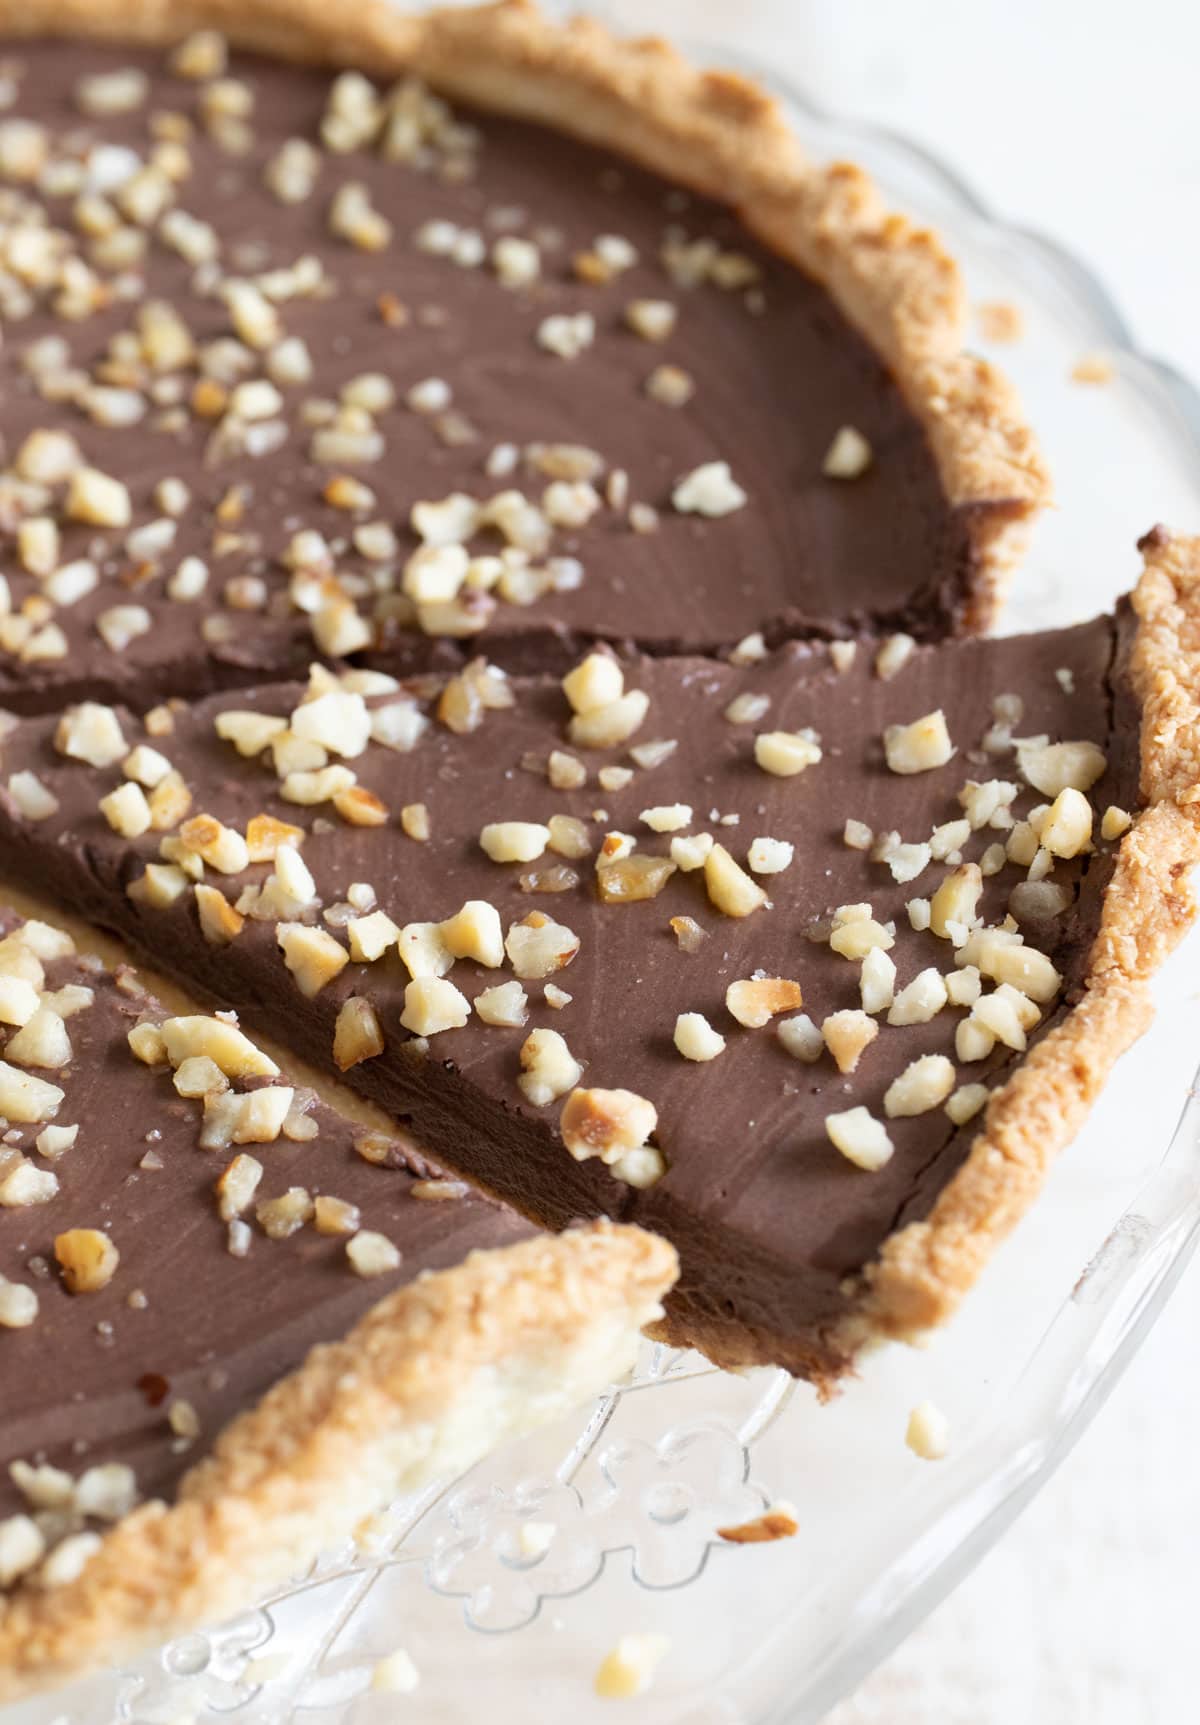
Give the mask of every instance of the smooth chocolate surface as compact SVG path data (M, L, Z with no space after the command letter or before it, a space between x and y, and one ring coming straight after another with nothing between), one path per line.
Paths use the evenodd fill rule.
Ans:
M277 1141L211 1152L200 1149L201 1103L176 1094L169 1067L150 1068L133 1058L126 1032L155 1002L74 958L47 965L48 986L81 983L94 990L95 1003L67 1020L74 1056L65 1072L37 1072L66 1090L55 1123L80 1127L75 1144L52 1163L33 1150L39 1126L9 1127L0 1147L21 1146L38 1168L54 1168L60 1190L48 1203L0 1210L0 1277L36 1289L40 1309L32 1326L0 1332L0 1519L28 1506L8 1473L12 1461L47 1462L76 1474L99 1462L132 1465L142 1497L171 1496L182 1474L203 1456L224 1425L301 1362L314 1343L341 1338L373 1303L423 1271L449 1268L473 1248L508 1246L531 1231L513 1212L476 1196L434 1201L412 1196L421 1165L372 1166L352 1146L364 1129L318 1100L309 1110L320 1131L308 1142ZM399 1269L367 1280L355 1274L346 1259L346 1238L319 1234L310 1224L288 1239L269 1239L254 1222L248 1256L231 1256L212 1186L238 1148L258 1156L265 1170L257 1197L270 1199L297 1185L360 1206L363 1226L388 1236L403 1252ZM108 1286L93 1293L69 1294L53 1256L55 1235L71 1228L101 1228L119 1249L120 1263ZM188 1402L199 1420L199 1436L181 1441L168 1422L173 1406Z
M916 843L962 813L957 796L967 780L1020 779L1012 752L983 749L997 696L1022 698L1015 735L1099 743L1109 763L1091 798L1097 807L1137 808L1137 713L1121 676L1124 618L1049 634L919 648L891 681L874 672L875 642L863 639L850 669L836 670L826 646L795 646L747 669L701 660L629 660L625 685L650 695L649 714L633 741L673 740L670 756L614 792L596 782L600 766L628 760L627 748L579 752L590 781L575 791L552 790L538 764L564 743L569 707L555 680L517 680L511 710L486 712L481 730L462 737L435 723L408 755L372 746L348 763L390 811L383 827L347 827L329 805L309 810L278 799L273 771L216 738L213 719L231 705L287 716L304 688L276 686L179 711L173 736L155 740L193 789L194 807L240 829L263 811L309 828L302 852L326 909L364 881L396 923L446 918L473 897L494 903L505 926L538 909L579 936L579 955L551 979L572 997L555 1011L531 981L528 1026L503 1030L474 1018L415 1053L400 1023L407 973L395 951L370 966L353 963L310 1001L294 988L270 922L249 921L229 946L207 944L188 893L167 913L137 905L125 890L158 851L155 834L126 842L109 830L96 802L120 777L119 769L91 770L56 754L49 721L24 722L3 746L4 773L31 768L60 801L59 813L35 826L20 819L6 798L0 825L11 866L152 951L188 981L327 1064L338 1005L350 994L366 995L377 1009L387 1050L348 1073L349 1082L393 1111L441 1158L551 1225L597 1211L645 1222L676 1243L685 1264L674 1307L692 1323L752 1327L792 1369L825 1374L844 1368L827 1335L848 1304L844 1285L895 1228L923 1215L964 1157L976 1127L955 1128L940 1111L888 1121L896 1154L870 1174L844 1160L826 1138L825 1114L862 1104L879 1116L886 1087L919 1054L952 1053L961 1008L949 1006L926 1024L882 1027L853 1076L840 1075L827 1054L810 1066L784 1052L773 1027L742 1029L724 1007L726 985L761 972L798 981L811 1019L859 1005L858 965L830 951L827 920L838 905L869 900L879 921L894 921L898 987L926 966L953 970L951 944L911 928L905 904L936 889L951 865L934 861L907 884L842 838L847 819ZM639 820L643 809L679 801L694 806L686 832L709 831L743 863L756 836L793 844L791 866L761 880L772 902L740 921L721 915L707 899L701 872L674 874L656 899L623 905L599 902L591 857L570 864L579 882L553 894L524 891L520 878L563 859L498 866L479 847L485 822L579 816L596 847L607 831L636 834L638 853L668 855L671 841ZM654 1101L667 1173L651 1190L633 1191L596 1162L574 1163L556 1134L560 1103L534 1110L517 1089L520 1044L536 1025L558 1030L585 1068L584 1084L630 1089ZM1065 1009L1081 983L1113 851L1098 839L1095 854L1056 866L1052 877L1077 893L1062 915L1024 930L1063 973L1064 989L1043 1022ZM946 766L901 777L884 766L881 732L943 707L956 753ZM754 732L817 730L824 758L796 778L772 777L754 764ZM701 1011L728 1041L709 1065L684 1061L671 1042L676 1017ZM986 881L981 913L995 923L1025 870L1009 863ZM450 977L469 997L511 975L462 961ZM987 1061L958 1065L958 1082L995 1081L1013 1057L1000 1047ZM432 836L421 844L399 829L402 805L425 802ZM765 694L770 708L749 726L723 717L732 698ZM669 923L690 915L706 933L697 952L682 952ZM262 864L233 879L207 873L231 898L268 872ZM972 861L1007 834L984 826L961 849ZM1018 818L1042 798L1024 786L1014 806ZM141 740L139 722L125 718L127 742Z
M97 309L65 317L56 293L32 290L5 308L0 370L0 462L12 463L31 431L68 429L89 463L130 486L134 529L162 518L155 485L180 477L192 493L169 548L149 556L127 549L125 532L64 522L60 562L94 556L102 575L96 590L53 614L68 643L63 657L0 656L0 703L32 712L75 698L185 694L299 672L314 651L307 617L291 603L282 558L295 531L315 528L333 545L336 570L369 616L384 663L413 667L454 660L463 646L408 626L392 592L417 541L408 524L412 504L461 491L481 500L515 487L540 504L549 477L522 458L510 474L488 461L498 446L574 445L594 452L601 505L584 526L556 529L547 548L567 586L526 604L500 602L481 643L515 669L563 668L586 638L632 641L649 652L706 651L762 628L770 638L843 631L870 617L933 633L953 628L970 570L964 526L944 498L924 436L882 367L817 285L749 241L734 217L598 150L531 125L471 112L460 117L480 134L471 177L450 178L438 152L427 169L382 159L374 146L323 154L310 196L284 205L264 186L264 170L286 139L318 140L330 76L235 55L228 74L251 91L252 111L234 127L236 150L212 135L209 85L172 76L157 53L59 42L15 46L16 100L3 119L29 118L50 129L50 163L76 162L83 192L148 245L126 264L106 263L100 235L80 233L79 190L0 184L6 207L62 232L65 250L95 268ZM227 422L195 411L195 389L214 349L234 335L220 277L257 281L315 255L325 275L316 295L279 302L279 337L302 339L312 360L311 381L282 387L286 442L256 455L226 439ZM122 175L164 141L164 114L184 117L184 164L172 204L216 234L216 263L195 265L171 248L160 215L144 226L121 213ZM378 414L382 458L367 465L316 463L303 413L363 373L382 373L395 387L398 404ZM753 263L751 286L679 285L659 261L667 237L712 241ZM749 502L717 520L675 511L670 494L682 475L715 460L728 461ZM361 184L393 233L383 250L365 251L330 233L331 202L343 185ZM197 350L181 362L147 364L129 334L154 301L181 314ZM138 423L100 424L60 392L66 370L142 397ZM133 67L147 74L147 96L131 111L91 117L79 109L80 80ZM839 427L857 427L874 451L870 470L850 482L824 477L821 464ZM516 236L539 244L540 277L524 288L502 286L490 257L496 241ZM638 261L602 283L580 280L572 261L606 234L631 243ZM538 345L538 329L548 315L593 316L594 344L568 360ZM0 513L14 611L44 587L13 555L13 534L30 501L11 493ZM433 221L476 237L487 259L468 268L424 248L417 236ZM151 627L116 651L99 638L96 621L115 603L145 606ZM626 325L626 308L636 299L668 300L678 319L666 340L645 340ZM397 554L374 564L348 543L354 527L369 520L397 528ZM686 371L695 391L685 406L669 406L647 394L646 377L663 363ZM376 501L349 515L322 500L327 481L345 473L368 483ZM167 597L168 582L188 556L209 566L205 595L190 602ZM405 406L407 391L431 377L450 386L449 408L434 413ZM30 358L47 339L66 345L42 392L30 372ZM267 348L242 348L245 380L270 372ZM658 511L654 531L631 527L630 502ZM248 576L264 583L251 604L227 583ZM495 533L481 534L471 550L499 550ZM61 515L59 487L47 513Z

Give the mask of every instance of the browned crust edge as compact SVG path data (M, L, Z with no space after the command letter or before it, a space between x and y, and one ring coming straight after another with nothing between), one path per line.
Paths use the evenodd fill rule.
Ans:
M384 78L411 68L453 97L544 123L610 148L680 183L734 205L748 228L773 249L817 279L887 364L929 439L947 497L960 512L970 551L967 591L956 596L958 626L981 631L995 619L1037 513L1050 498L1048 472L1013 389L990 363L965 352L966 297L959 269L935 233L888 209L866 173L847 162L819 168L806 163L779 106L757 84L729 71L699 71L660 39L620 40L586 17L561 25L545 18L532 0L407 15L379 0L359 0L353 7L308 0L0 0L0 34L62 33L157 43L175 41L196 27L216 27L240 45L292 58L355 65Z
M995 1249L1034 1201L1058 1152L1073 1139L1119 1056L1147 1027L1153 1014L1148 980L1195 920L1196 906L1189 874L1200 861L1200 538L1174 537L1159 527L1141 541L1145 567L1132 599L1138 622L1128 670L1141 704L1141 788L1146 807L1123 840L1107 891L1081 1000L1039 1043L992 1098L966 1162L940 1195L928 1217L893 1234L870 1270L865 1304L846 1334L849 1345L872 1336L911 1337L949 1318Z
M461 1472L495 1445L567 1410L629 1369L642 1325L656 1317L677 1269L673 1248L639 1229L600 1224L469 1256L454 1269L428 1275L380 1301L343 1341L315 1348L302 1366L223 1432L212 1454L185 1477L175 1505L145 1504L114 1527L77 1581L46 1592L26 1583L0 1599L0 1703L113 1663L188 1626L226 1617L295 1575L322 1549L349 1534L393 1495Z

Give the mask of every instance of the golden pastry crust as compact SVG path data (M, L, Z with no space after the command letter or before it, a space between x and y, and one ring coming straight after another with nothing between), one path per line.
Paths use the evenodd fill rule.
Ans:
M668 1244L637 1229L600 1224L472 1255L454 1269L427 1275L384 1299L340 1342L315 1348L303 1365L224 1431L211 1454L186 1475L174 1506L148 1502L115 1526L77 1580L44 1592L27 1583L0 1599L0 1703L113 1663L190 1625L219 1619L263 1597L403 1490L460 1473L488 1450L575 1405L629 1369L641 1326L655 1317L675 1274L676 1256Z
M218 28L235 44L297 59L360 66L378 78L413 70L452 97L555 127L616 151L667 177L736 207L744 225L768 246L823 283L835 303L881 356L926 432L949 500L962 514L972 551L967 591L952 597L958 627L981 631L994 620L1035 516L1050 496L1048 473L1013 389L991 364L964 351L967 305L960 271L935 234L887 208L867 175L846 162L820 168L807 164L779 107L761 88L733 72L697 70L660 39L620 40L586 17L561 25L546 19L531 0L409 15L380 0L361 0L352 8L304 0L0 0L0 35L73 34L152 43L172 43L197 27Z

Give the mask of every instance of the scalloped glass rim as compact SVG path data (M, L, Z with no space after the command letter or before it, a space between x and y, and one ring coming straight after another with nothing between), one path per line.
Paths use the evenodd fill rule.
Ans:
M972 1568L1065 1456L1116 1383L1191 1257L1200 1235L1200 1101L1191 1092L1163 1158L1171 1086L1159 1084L1139 1141L1113 1145L1134 1085L1121 1071L1100 1110L955 1323L925 1356L885 1349L834 1407L815 1412L811 1392L774 1372L733 1379L690 1357L648 1347L635 1379L600 1399L585 1415L501 1452L459 1482L402 1504L374 1546L337 1551L258 1610L211 1634L184 1637L137 1667L4 1713L5 1725L230 1717L262 1724L340 1725L381 1718L364 1694L372 1658L410 1640L426 1675L422 1693L445 1721L474 1719L485 1680L496 1725L528 1716L528 1683L536 1678L549 1716L608 1717L587 1680L617 1632L665 1621L683 1651L632 1715L664 1725L814 1725ZM1028 342L995 354L1016 376L1046 437L1065 509L1037 536L1004 626L1064 623L1109 601L1135 571L1113 554L1157 513L1200 521L1200 397L1177 372L1135 351L1122 317L1096 276L1050 240L998 222L954 171L908 139L832 115L768 70L726 50L684 43L694 58L738 66L775 90L815 158L848 155L872 171L894 202L943 227L979 298L999 286L1031 309ZM714 1530L780 1496L796 1498L803 1519L799 1538L739 1555L713 1542ZM935 1468L913 1463L900 1442L907 1405L928 1391L954 1414L953 1453ZM1069 353L1099 347L1114 360L1115 389L1040 397ZM1125 1065L1184 1076L1187 1042L1160 1029ZM524 1523L553 1516L564 1555L529 1559L514 1542ZM1119 500L1104 461L1109 448L1122 474ZM573 1637L566 1663L554 1639ZM1100 579L1076 573L1098 559Z

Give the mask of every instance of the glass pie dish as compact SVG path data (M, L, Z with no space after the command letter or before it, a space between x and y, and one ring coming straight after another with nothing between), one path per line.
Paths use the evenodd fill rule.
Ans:
M590 1683L604 1653L627 1631L659 1632L669 1642L653 1686L627 1713L657 1725L817 1721L957 1582L1057 1466L1112 1387L1189 1259L1200 1225L1200 1108L1187 1098L1190 1035L1183 1009L1193 939L1160 976L1158 1024L1120 1065L1100 1107L1055 1169L1039 1203L991 1267L955 1324L923 1350L881 1349L831 1406L777 1371L720 1374L698 1357L647 1345L635 1374L574 1418L494 1455L464 1478L396 1505L360 1538L230 1625L177 1640L150 1660L0 1715L1 1725L154 1725L225 1718L262 1725L362 1725L403 1714L450 1725L477 1719L483 1693L495 1725L528 1718L608 1718ZM1200 520L1200 399L1185 381L1135 351L1102 285L1051 242L997 222L950 170L903 140L828 116L792 89L778 91L813 156L850 156L872 171L894 203L936 223L963 264L974 302L1018 305L1024 334L993 352L1019 385L1055 471L1059 508L1040 527L1007 609L1006 630L1067 624L1104 608L1135 576L1134 539L1158 518L1183 528ZM902 1442L909 1408L929 1398L950 1416L951 1452L935 1466L916 1461ZM774 1544L734 1547L717 1534L782 1499L794 1506L797 1536ZM421 1686L410 1703L371 1689L376 1662L403 1647L415 1662ZM1104 384L1072 379L1083 356L1104 356Z

